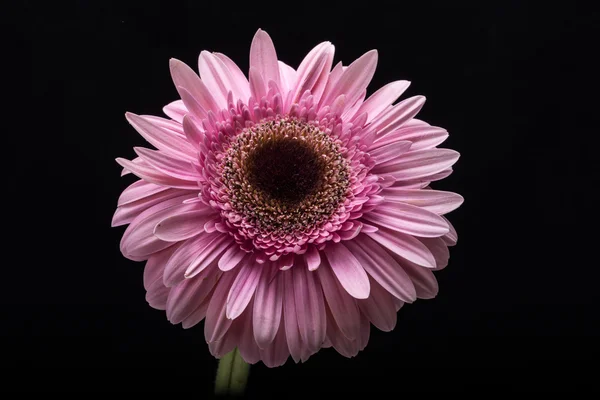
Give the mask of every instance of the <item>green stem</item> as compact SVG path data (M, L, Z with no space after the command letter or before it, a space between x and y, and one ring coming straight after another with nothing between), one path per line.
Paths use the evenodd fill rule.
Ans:
M244 392L248 377L250 366L242 358L237 348L228 353L219 360L219 364L217 370L215 385L215 393L218 395L242 395Z

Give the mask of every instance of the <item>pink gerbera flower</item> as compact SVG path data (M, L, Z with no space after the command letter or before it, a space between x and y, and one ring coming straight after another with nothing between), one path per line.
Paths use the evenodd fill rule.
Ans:
M310 51L296 70L278 60L273 42L266 32L258 30L250 47L250 69L246 76L231 59L221 53L200 52L198 73L180 61L170 60L171 75L181 99L164 107L167 118L126 114L127 121L156 149L135 148L137 159L116 159L125 171L141 178L122 191L112 226L128 224L121 241L121 254L134 261L145 261L144 282L149 305L165 311L169 321L189 329L203 320L205 338L211 353L218 359L235 348L247 363L261 362L270 367L283 365L290 355L295 362L304 361L324 347L332 347L345 357L355 356L369 341L370 324L385 332L394 329L397 311L406 303L434 297L439 289L432 271L444 268L458 236L444 215L462 205L461 195L430 189L430 183L448 176L460 155L453 150L437 148L449 135L446 131L415 118L426 98L417 95L394 104L410 84L406 80L388 83L366 99L367 87L375 72L378 54L371 50L348 66L333 65L334 45L325 41Z

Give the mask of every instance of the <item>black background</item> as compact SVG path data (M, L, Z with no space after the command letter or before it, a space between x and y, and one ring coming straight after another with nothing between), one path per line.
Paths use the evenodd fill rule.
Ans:
M16 114L3 114L9 125L4 159L12 163L5 178L9 197L4 216L10 238L4 245L4 273L0 308L3 379L19 391L48 390L191 392L194 399L211 397L216 362L204 342L202 323L189 331L170 324L163 313L145 304L141 264L122 258L118 247L123 228L109 227L119 193L134 179L121 176L115 157L133 158L132 146L147 145L124 119L124 112L162 115L162 106L177 98L167 64L172 56L195 67L201 50L225 52L246 72L250 42L259 27L272 36L280 59L295 67L312 47L327 39L336 46L336 60L346 65L370 49L379 49L379 63L369 93L391 80L406 79L413 83L404 97L422 93L428 100L418 117L451 132L444 146L462 153L453 175L434 186L464 195L465 205L449 215L459 234L458 246L451 249L450 266L437 274L441 291L436 299L419 301L400 310L396 330L387 334L372 328L369 346L354 359L345 359L332 349L323 350L306 363L269 369L260 364L252 367L247 395L285 397L330 393L401 397L405 392L466 390L483 395L502 390L598 390L594 380L599 349L597 226L594 215L597 153L592 142L598 134L597 44L599 11L576 1L558 5L518 1L484 2L311 3L307 2L151 2L84 1L55 4L22 1L9 4L4 15L7 36L5 86L18 91L12 101Z

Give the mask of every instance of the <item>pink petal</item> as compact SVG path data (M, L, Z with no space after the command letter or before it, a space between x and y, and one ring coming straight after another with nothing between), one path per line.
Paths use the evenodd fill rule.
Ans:
M317 272L319 277L325 298L334 319L341 332L349 339L357 339L360 333L359 330L360 314L355 300L340 286L332 272L329 265L325 264L322 268L319 268Z
M183 118L188 112L182 100L177 100L170 103L163 107L163 112L168 116L178 123L182 122Z
M370 96L361 106L357 112L357 114L361 114L364 112L368 113L367 123L371 121L378 116L403 94L410 85L409 81L402 80L389 83L382 87Z
M368 236L389 250L402 257L417 264L430 268L435 268L435 260L429 249L418 240L412 236L398 232L391 231L385 228L380 228L377 232L367 233Z
M369 342L371 325L368 320L365 316L361 314L360 325L360 330L359 347L359 351L361 351L365 349Z
M435 190L425 190L405 189L401 187L392 187L382 190L381 195L385 197L386 202L403 203L414 205L433 213L440 215L448 213L458 208L463 203L464 199L461 195L451 192Z
M375 158L377 164L382 164L386 162L397 158L411 149L411 142L407 141L398 141L385 145L369 151L370 155Z
M372 145L371 148L377 148L384 145L398 141L408 141L412 142L411 150L417 150L430 149L444 142L448 137L448 132L444 129L426 125L405 127L406 125L398 129L390 132L382 136L378 137Z
M361 235L354 241L348 243L348 246L360 261L365 269L374 280L378 282L381 286L393 295L407 302L413 302L416 298L416 292L410 278L400 266L381 246L365 235Z
M220 257L233 241L231 237L227 234L220 234L204 248L195 260L189 265L184 274L185 278L190 278L196 275L211 264L212 262Z
M151 207L166 200L183 195L195 193L193 192L188 192L177 189L168 189L160 188L164 190L132 202L119 206L114 213L111 225L113 227L124 225L129 223L142 212ZM145 182L140 180L139 182Z
M238 274L237 271L230 271L222 274L211 297L210 303L207 310L204 331L206 342L213 342L219 340L227 332L233 320L226 317L227 298L233 283Z
M124 255L133 259L143 259L158 251L162 250L173 244L162 241L155 237L153 233L156 224L167 216L192 209L192 205L183 204L183 201L193 197L189 195L182 195L159 203L149 208L138 215L130 224L125 231L121 239L120 248Z
M288 358L290 354L287 345L284 325L280 326L274 339L270 346L269 346L263 350L260 350L261 357L265 365L270 368L278 367L284 365Z
M145 298L149 305L151 307L158 310L165 310L168 296L171 288L166 287L159 281L155 281L147 290Z
M216 52L212 54L214 54L218 59L222 61L224 65L228 68L231 74L231 78L235 81L237 87L242 91L241 98L244 102L247 101L250 95L249 86L248 80L242 71L237 64L226 55L221 53Z
M373 212L368 213L363 216L364 219L377 225L389 228L395 231L401 232L420 237L438 237L448 233L449 229L448 225L441 217L434 213L413 205L402 203L392 203L384 202L378 206Z
M200 177L197 171L193 167L191 162L171 157L165 153L140 147L133 147L136 154L154 168L160 172L178 179L190 181L198 181Z
M213 287L213 292L209 293L201 304L186 318L182 322L182 329L190 329L196 325L205 318L208 307L210 303L210 300L214 291Z
M422 108L426 100L424 96L414 96L404 100L391 108L390 110L383 113L381 115L378 119L374 120L368 130L376 130L379 138L397 129L417 115Z
M181 96L181 88L185 89L205 112L209 111L218 112L219 108L211 93L199 76L186 64L176 59L170 59L170 65L171 75L176 88Z
M296 80L296 71L290 66L280 61L278 61L280 75L281 87L282 92L288 92L294 87Z
M245 264L241 268L239 274L232 286L227 298L227 306L226 310L227 318L234 319L238 317L246 308L253 296L258 285L263 268L260 264L254 262Z
M228 92L232 91L235 102L238 98L245 102L248 98L249 90L241 85L233 76L227 67L219 58L207 51L202 51L199 57L199 68L200 76L209 91L213 96L217 104L221 108L226 108Z
M123 191L119 197L117 204L119 207L130 203L137 202L151 196L163 191L168 190L168 188L163 186L156 185L142 180L137 180L125 189Z
M307 249L307 251L304 255L305 261L308 267L309 272L310 271L314 271L320 266L321 262L321 260L319 252L316 247L317 246L309 245Z
M293 90L292 103L297 102L307 89L311 92L315 101L318 102L327 82L327 76L333 62L334 50L334 46L329 42L323 42L318 45L309 52L298 67L296 78L296 82Z
M441 217L445 219L449 226L449 233L442 237L447 246L453 246L457 244L458 236L456 231L453 225L452 224L446 217L443 216Z
M138 177L154 184L174 188L189 190L198 190L199 188L198 183L187 180L178 179L158 171L153 167L135 163L122 158L117 158L116 161L123 167L129 170Z
M160 128L167 133L173 134L175 136L182 138L186 137L184 136L182 128L181 123L178 122L171 119L168 119L152 115L142 114L140 117Z
M440 270L445 268L448 264L449 259L450 255L448 247L443 238L420 238L419 240L426 245L433 255L436 261L436 266L435 270Z
M368 277L360 263L352 253L341 243L326 246L324 252L331 266L333 272L344 289L353 297L359 299L363 299L368 297L370 288Z
M250 83L249 82L252 97L258 101L267 95L267 90L266 85L259 71L255 68L251 67L249 71Z
M263 82L273 81L279 86L281 86L280 79L279 65L275 48L271 38L265 31L259 29L256 33L252 41L250 49L250 68L254 68L258 71L262 78Z
M397 319L397 314L392 295L374 280L371 280L371 295L366 299L356 301L361 311L368 319L375 326L382 331L387 332L392 331L396 325Z
M196 149L200 149L200 144L204 139L204 134L192 120L187 114L183 120L183 130L185 134L186 138Z
M283 273L278 273L274 279L270 279L270 273L263 273L257 287L255 296L253 314L253 327L255 340L260 349L264 349L268 347L274 339L279 329L282 313L283 287ZM271 267L276 270L276 266Z
M342 76L344 69L342 62L338 62L328 75L326 85L321 98L323 98L334 90L340 77Z
M203 232L204 232L204 224L209 220L214 218L214 210L210 208L200 208L202 209L193 210L170 216L161 221L155 226L154 231L155 236L162 240L169 242L178 242L195 236Z
M316 279L315 273L309 271L301 266L291 269L293 276L294 298L299 329L302 340L310 351L317 351L325 339L326 331L325 306L323 297L323 293Z
M220 359L235 348L240 339L240 337L243 333L243 322L236 318L232 323L227 331L220 340L208 343L209 351L215 358Z
M208 118L208 114L207 110L203 108L197 100L184 88L178 87L178 91L187 110L189 111L188 114L184 115L182 119L182 123L186 116L190 115L194 117L199 121Z
M219 259L218 264L219 268L223 271L228 271L236 267L248 254L240 248L238 244L234 242L230 246L225 252Z
M404 259L394 254L391 254L396 261L400 264L402 268L409 276L415 288L417 297L423 299L430 299L437 296L439 289L437 280L432 270L422 267Z
M173 254L169 259L165 266L165 271L163 279L164 284L169 287L176 285L185 279L185 272L191 264L204 250L209 244L217 240L223 234L217 233L204 233L196 237L185 241L181 245Z
M301 339L296 311L294 288L293 271L286 271L281 273L284 282L283 307L283 318L286 335L286 339L289 351L293 359L297 363L300 361L303 351L304 346Z
M356 356L359 351L360 343L358 339L351 340L346 337L340 330L337 325L329 308L327 308L326 311L327 337L331 342L334 349L343 356L349 358ZM358 326L358 327L360 331L360 326Z
M362 92L366 89L372 78L375 72L378 58L378 54L376 50L371 50L352 63L348 67L341 76L333 89L322 100L320 104L326 105L331 103L337 97L343 93L346 97L346 104L353 104L360 96Z
M458 152L448 149L439 149L434 149L411 151L405 154L396 161L382 166L376 166L373 170L374 173L381 174L389 174L397 179L408 180L422 178L442 171L452 166L458 159L460 155Z
M173 324L177 324L181 322L185 319L205 300L206 296L210 293L222 274L223 273L215 266L204 270L203 273L191 279L185 280L174 287L170 291L166 306L167 319Z
M143 285L146 290L157 281L161 280L160 281L162 284L165 267L167 262L174 252L178 249L179 245L175 245L166 249L153 254L148 259L145 265L143 275Z
M196 159L196 152L192 145L183 137L175 135L168 130L159 126L140 116L129 112L125 114L127 120L138 133L147 141L158 149L176 158L192 161Z
M247 307L246 310L239 318L242 325L242 333L240 336L238 346L240 354L246 363L253 364L257 362L261 359L260 350L255 342L253 332L253 318L252 314L253 306L253 299L251 299L250 303Z

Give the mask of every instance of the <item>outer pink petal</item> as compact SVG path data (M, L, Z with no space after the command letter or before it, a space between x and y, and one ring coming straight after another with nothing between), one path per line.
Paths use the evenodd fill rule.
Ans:
M421 242L412 236L398 232L391 231L385 228L380 228L378 231L366 233L366 235L394 253L402 257L419 265L430 268L435 268L435 260L429 249Z
M289 270L280 273L283 277L284 283L283 310L284 327L286 332L286 339L289 351L295 362L298 363L302 356L304 344L302 342L299 329L296 311L294 288L293 272Z
M377 148L384 145L398 141L408 141L412 142L411 150L416 150L431 149L444 142L448 137L448 132L444 129L426 125L414 126L406 127L406 125L398 129L392 131L382 136L377 138L370 148Z
M165 310L168 296L171 289L165 286L159 281L155 281L147 290L145 298L149 305L153 308L159 310Z
M178 249L179 245L177 244L166 249L153 254L148 259L145 265L143 276L143 285L146 290L157 281L163 282L163 276L166 264L174 252Z
M211 297L210 303L207 310L204 328L205 338L207 342L211 342L219 340L227 331L231 325L232 320L226 317L227 298L232 285L238 274L238 273L235 269L234 271L224 272L220 278Z
M223 234L217 233L204 233L196 237L185 241L181 245L173 254L168 261L165 267L165 271L163 281L166 286L174 286L185 279L185 272L191 264L204 250L210 243L218 239Z
M230 319L235 319L245 310L253 296L260 280L261 274L263 270L262 265L254 262L252 263L244 264L241 268L239 274L231 287L227 299L226 316Z
M256 33L252 41L250 49L250 60L249 62L250 68L254 68L259 72L265 83L269 82L271 80L275 82L279 88L281 85L279 67L276 51L272 40L268 34L260 28Z
M364 215L363 218L377 225L389 228L396 231L401 232L420 237L439 237L449 232L449 228L446 222L438 215L419 207L404 203L393 203L383 202L373 211Z
M175 135L170 131L143 117L129 112L125 114L127 120L138 133L147 141L158 149L167 153L176 158L192 161L197 158L195 149L185 138L179 135Z
M213 218L215 214L213 209L209 208L200 208L202 209L193 210L170 216L161 221L155 226L154 231L155 236L162 240L169 242L176 242L188 239L204 232L204 224L209 220Z
M333 62L334 50L334 46L329 42L322 42L310 51L301 63L298 68L291 102L294 103L298 101L305 91L309 90L312 94L315 102L317 103L327 83L327 76Z
M227 234L221 234L207 245L193 262L189 265L184 274L185 278L190 278L196 275L211 264L212 262L220 257L233 241L231 237Z
M253 318L252 314L253 308L253 298L245 311L239 318L241 323L243 321L243 326L238 345L240 354L245 361L250 364L254 364L261 359L260 349L258 347L254 339L253 330L253 324L252 322Z
M446 267L448 263L450 256L449 250L447 245L442 238L420 238L420 241L427 246L434 256L436 262L436 266L435 270L440 270Z
M210 293L223 272L214 266L208 268L201 274L191 279L185 280L174 287L170 291L166 306L167 319L173 324L177 324L181 322L185 319L205 300L206 296Z
M352 253L341 243L326 246L324 252L335 275L342 286L352 297L359 299L363 299L368 297L370 288L368 277L360 263Z
M163 112L168 116L178 123L182 122L183 118L188 112L188 111L184 104L182 100L177 100L170 103L163 107Z
M290 354L287 345L286 337L285 333L285 329L283 325L281 325L278 330L274 339L270 346L266 347L264 350L260 350L261 357L265 365L270 368L278 367L284 365L288 358Z
M411 149L412 142L408 141L396 141L369 151L369 153L375 160L377 164L382 164L395 159L399 157Z
M395 178L401 180L412 180L426 177L433 174L440 172L454 165L460 156L458 152L448 149L436 149L410 151L392 163L389 163L383 166L376 166L373 170L374 173L381 174L390 174Z
M178 189L169 189L161 188L162 190L146 197L142 197L141 199L119 206L114 213L111 225L113 227L124 225L129 223L142 212L151 207L166 200L183 195L189 194L193 194L193 192L189 192ZM139 182L144 182L141 179Z
M361 351L365 349L369 342L371 325L368 320L365 316L361 314L360 326L360 330L361 334L359 340L359 351Z
M293 275L294 293L294 297L299 330L302 340L311 351L317 351L325 339L326 331L325 307L322 290L316 279L316 274L299 265L292 269Z
M182 322L182 329L190 329L196 325L205 318L212 295L214 291L214 287L212 292L207 295L203 302L186 318Z
M401 80L399 81L391 82L382 87L369 97L361 106L357 113L358 114L365 112L368 114L367 123L371 121L378 116L403 94L410 85L410 81Z
M373 279L379 283L384 288L393 295L407 302L413 302L416 298L416 292L410 278L400 266L381 246L365 235L359 235L355 241L349 242L348 246L360 261L365 269Z
M167 216L192 209L195 206L183 204L184 200L195 197L188 195L183 195L164 201L153 206L138 215L130 224L125 231L121 239L120 247L122 254L134 260L144 259L156 252L164 249L173 244L162 241L155 237L153 233L155 225L161 220Z
M134 150L138 156L151 166L160 172L178 179L190 181L198 181L200 178L199 174L193 166L191 162L170 156L167 153L159 151L147 149L142 147L134 147Z
M248 80L242 71L237 64L226 55L221 53L216 52L212 54L222 61L229 70L231 74L232 79L236 82L236 87L240 88L242 92L242 99L244 102L247 101L250 95L249 88L249 84Z
M438 293L439 288L437 280L433 272L429 269L422 267L404 259L392 253L392 257L400 264L402 268L410 277L415 287L417 297L423 299L430 299L435 297Z
M133 183L123 190L123 191L119 197L117 204L118 206L122 206L130 203L137 202L158 193L162 191L168 190L168 188L163 186L156 185L142 180L138 180Z
M360 316L356 301L340 286L332 272L329 265L326 264L317 271L326 300L333 317L341 332L349 339L357 339L360 334L359 328Z
M381 113L379 117L373 120L366 130L365 135L367 135L371 132L376 131L378 137L380 137L399 128L418 114L425 102L425 96L413 96L401 102Z
M465 200L461 195L451 192L435 190L425 190L405 189L401 187L390 187L383 190L380 194L385 197L386 202L399 203L399 202L413 205L434 213L441 215L446 214L460 207Z
M178 179L163 173L148 165L140 164L121 158L117 158L116 160L118 164L132 172L135 175L140 178L157 185L187 190L198 190L199 188L198 183L193 181Z
M445 217L443 217L449 225L449 229L450 229L449 233L444 236L443 239L447 246L453 246L457 244L458 238L457 232L451 222Z
M200 78L187 64L175 59L170 59L170 65L171 75L176 88L181 96L181 88L185 89L205 112L211 110L217 113L219 109L212 95Z
M277 268L275 264L270 267L278 274L271 280L271 273L263 273L260 279L255 295L253 315L253 327L255 340L260 349L264 349L268 347L274 339L279 329L282 313L283 289L283 274L276 272Z
M226 108L228 92L231 91L234 96L234 101L240 99L246 102L249 93L248 88L243 87L235 78L224 63L217 57L213 54L207 51L202 51L199 57L199 70L202 80L214 98L220 108Z
M283 93L289 92L293 87L296 81L296 71L290 66L282 62L283 61L278 61L279 69L280 73L281 89Z
M352 340L345 337L337 325L331 312L328 307L326 311L327 331L327 338L331 341L333 348L345 357L351 358L358 354L360 346L360 341L357 339Z
M367 87L374 75L377 63L378 55L377 50L371 50L349 65L347 69L345 70L332 90L323 97L320 104L325 105L329 104L340 95L344 94L346 97L346 104L352 105L359 98L361 94Z
M361 311L368 319L375 326L382 331L387 332L394 330L397 320L397 314L392 295L374 280L371 280L371 295L366 299L356 301Z

